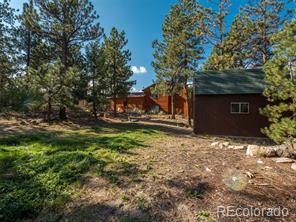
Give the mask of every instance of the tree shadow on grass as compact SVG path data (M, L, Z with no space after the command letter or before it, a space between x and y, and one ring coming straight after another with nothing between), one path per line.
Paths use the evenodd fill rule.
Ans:
M8 156L0 158L0 165L1 169L0 174L0 209L1 221L13 221L27 219L34 219L43 208L52 209L60 208L71 196L76 183L81 184L85 177L85 172L91 172L98 176L105 178L112 184L121 187L128 186L128 184L135 182L134 178L140 173L136 165L122 162L116 165L116 168L108 169L104 168L108 163L100 169L103 160L101 160L89 153L78 151L69 152L63 151L50 155L30 155Z
M5 137L0 138L0 146L28 146L43 147L45 146L50 148L47 154L51 154L51 152L64 151L87 151L88 147L93 151L99 149L107 149L113 151L122 153L132 148L137 147L145 147L144 141L140 139L131 138L127 136L118 134L120 135L100 136L96 136L82 135L73 133L53 132L47 132L45 133L21 134L13 136Z
M106 131L111 131L119 133L134 132L144 133L145 134L150 135L162 133L169 135L182 136L186 135L190 135L192 132L192 130L187 128L175 127L171 125L158 122L152 122L146 121L147 124L140 122L136 123L126 122L119 123L109 122L101 120L96 120L98 121L95 121L90 124L86 124L83 126L89 127L93 130L91 131L98 133Z
M0 138L0 221L13 221L36 217L42 208L53 208L63 204L72 195L74 185L82 181L86 173L94 173L95 175L105 177L114 184L118 184L118 179L121 174L127 176L138 174L137 166L129 165L122 160L115 159L127 153L129 149L136 147L144 147L143 141L123 135L98 136L92 135L81 135L73 133L53 132L47 132L45 133L22 134ZM117 169L105 169L109 163L116 163ZM97 152L104 151L103 155ZM132 172L127 175L128 169Z
M50 208L60 205L69 198L71 191L70 185L81 178L83 172L89 168L97 160L86 154L77 152L73 153L60 153L57 155L48 156L40 155L32 155L20 154L12 156L11 154L0 158L0 181L0 213L2 221L16 221L35 217L44 206Z

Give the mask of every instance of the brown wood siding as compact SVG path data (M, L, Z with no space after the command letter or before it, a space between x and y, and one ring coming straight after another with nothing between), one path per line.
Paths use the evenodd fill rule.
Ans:
M184 110L187 104L186 105L186 100L183 96L175 95L175 108L176 114L184 114Z
M265 136L261 133L260 129L268 125L268 121L266 117L259 114L259 109L265 106L267 102L263 96L259 94L248 94L246 95L196 95L194 103L194 132L198 134L223 135L260 137ZM231 102L245 102L249 103L250 110L249 114L231 114Z
M171 96L161 94L156 98L152 97L152 88L154 85L150 86L152 87L147 87L147 88L143 90L144 94L144 96L135 97L131 96L128 96L127 99L128 111L132 111L135 107L142 110L146 112L148 112L152 110L154 106L159 106L161 111L162 111L169 114L171 113ZM176 114L183 114L186 118L188 115L187 98L185 88L181 93L181 95L175 95L175 110ZM124 102L125 98L124 97L120 97L120 98L115 99L117 106L117 112L124 112ZM110 110L113 110L114 104L114 99L111 99L111 103Z
M151 88L146 88L144 91L144 92L146 99L146 111L149 112L153 107L154 106L158 105L160 108L160 110L166 113L170 113L171 112L170 101L170 96L160 94L158 97L159 98L153 98L152 95Z
M151 88L145 88L144 91L146 98L146 111L150 111L151 109L154 105L158 105L163 112L168 113L170 114L172 109L171 108L171 96L167 95L164 95L160 94L158 98L153 98L152 95ZM185 88L183 91L182 89L181 95L175 95L175 110L176 114L183 114L185 118L186 117L188 116L188 113L187 100Z
M139 97L128 97L127 100L127 106L129 111L131 111L135 109L137 109L144 110L145 104L145 97L143 96Z
M166 113L170 113L171 111L170 102L170 98L169 96L159 95L159 97L158 98L154 98L150 96L147 96L146 99L146 111L150 111L153 107L154 106L159 106L161 111L165 112Z
M116 103L116 108L117 110L115 111L119 112L123 112L125 111L124 108L124 98L118 98L114 99L111 99L111 110L114 110L114 100Z

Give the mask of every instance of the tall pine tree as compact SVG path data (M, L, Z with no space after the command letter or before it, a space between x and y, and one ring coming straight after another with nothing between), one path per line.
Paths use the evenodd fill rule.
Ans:
M212 26L212 31L210 32L210 36L209 36L211 40L210 42L217 48L218 55L223 55L224 53L223 41L227 34L226 23L226 19L229 13L229 9L231 5L231 0L210 0L208 1L214 5L214 6L212 10L213 15Z
M230 30L228 34L225 38L222 43L223 51L223 55L219 55L219 49L215 45L209 57L204 65L204 70L221 70L237 68L245 68L249 66L252 61L252 55L251 38L253 28L253 24L249 18L245 14L241 9L240 12L234 19L231 26Z
M207 34L209 41L213 47L212 51L210 55L205 64L205 68L206 70L213 69L219 69L216 67L223 67L224 65L223 57L226 52L225 47L224 41L227 34L228 33L226 25L226 19L229 13L229 9L231 5L231 1L229 0L211 0L208 2L212 3L212 8L211 10L212 14L212 18L211 23L207 30Z
M16 61L16 54L17 56L15 45L15 41L16 31L14 27L16 19L15 10L11 8L8 0L3 0L5 1L0 1L0 110L11 106L9 95L14 91L12 90L17 90L17 85L15 79L16 75L18 71L18 67Z
M180 24L177 20L178 15L178 11L176 5L174 5L169 13L166 17L162 29L162 33L163 39L160 41L153 41L154 55L154 60L152 64L156 73L156 86L154 90L160 93L170 95L171 97L171 118L175 120L175 94L180 92L182 86L180 79L178 75L179 71L178 68L181 61L178 60L178 50L174 47L176 47L176 33L181 32Z
M244 9L247 16L253 21L253 26L250 45L252 46L252 50L253 54L252 57L252 61L253 65L260 66L264 65L272 56L272 44L271 39L274 33L276 33L282 26L287 19L286 14L285 0L250 0Z
M244 68L258 66L262 66L273 56L272 47L271 36L281 28L285 21L289 20L289 14L287 8L286 1L282 0L250 0L246 6L241 10L240 14L236 17L228 34L222 42L222 51L218 45L213 46L211 54L205 64L204 68L207 70L219 70L233 68ZM292 4L287 5L292 7Z
M171 96L171 118L175 120L175 94L181 91L181 82L178 78L176 65L175 60L176 56L172 47L168 48L167 42L162 41L154 41L152 45L154 49L154 54L153 52L154 60L152 64L156 73L156 84L154 90L155 92Z
M114 115L116 115L117 109L116 98L127 95L131 88L135 83L135 81L131 81L130 78L133 74L129 63L131 59L131 52L126 48L127 42L124 31L120 32L115 28L113 27L109 36L104 39L104 53L106 69L106 73L108 80L108 84L110 95L113 99L114 103Z
M86 49L86 59L87 73L90 85L90 96L89 101L91 101L93 106L92 111L95 118L97 118L98 109L102 109L107 102L108 93L109 89L108 84L108 77L106 74L106 70L107 70L104 52L104 45L99 46L99 42L93 42L88 45Z
M24 65L26 73L28 74L30 65L31 65L32 60L38 60L38 55L37 58L32 58L32 50L35 44L38 44L37 41L40 43L41 42L41 38L36 39L38 38L37 37L31 29L30 25L26 22L26 17L31 16L36 16L36 12L34 11L33 0L30 0L29 3L24 3L23 8L23 13L19 16L20 26L18 30L19 34L19 38L18 40L19 46L18 46L22 54L19 62L20 62Z
M203 46L207 42L205 36L206 32L205 27L210 23L210 12L197 3L195 0L180 0L177 4L173 6L169 14L166 18L163 27L163 38L161 42L154 42L154 48L155 48L153 65L157 75L157 86L165 92L171 95L172 107L172 116L174 119L174 95L179 92L182 88L186 90L188 105L188 109L189 113L188 117L189 125L191 125L190 115L191 117L191 88L189 84L193 75L199 68L199 61L203 59L204 50Z
M97 21L98 17L92 4L87 0L58 0L54 1L48 0L35 0L35 6L38 13L37 16L27 13L26 19L26 23L29 24L31 30L37 34L45 38L56 47L58 59L61 61L60 74L62 77L73 64L71 64L71 55L76 49L80 47L86 42L98 38L102 33L102 29ZM60 119L66 119L66 105L68 101L67 95L65 95L60 97Z
M191 127L191 118L192 108L191 104L192 98L192 88L191 84L193 75L200 69L201 62L204 58L204 49L205 45L208 41L205 34L205 27L210 24L210 14L208 10L203 7L195 0L181 0L177 6L178 15L177 19L180 30L177 34L174 44L178 52L178 60L180 60L179 67L179 73L178 73L182 86L182 88L186 90L187 101L188 107L188 123Z
M61 106L61 97L66 95L68 99L71 98L71 90L73 83L76 79L78 77L77 72L74 68L70 67L64 75L60 75L60 70L62 65L60 61L56 61L58 62L45 63L41 65L36 69L30 68L29 73L27 77L30 81L32 87L39 91L43 96L44 100L44 104L43 104L46 108L47 112L47 116L46 118L49 123L52 119L52 112L53 106Z

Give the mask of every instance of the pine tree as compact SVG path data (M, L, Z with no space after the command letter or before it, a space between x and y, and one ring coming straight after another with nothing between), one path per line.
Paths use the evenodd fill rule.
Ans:
M37 34L47 39L50 43L54 45L57 51L57 55L62 64L60 67L60 74L62 77L73 64L71 64L71 53L88 41L96 39L103 33L99 23L95 23L98 18L93 6L88 0L59 0L55 1L47 0L36 0L35 3L36 10L38 13L37 15L28 13L25 19L27 24L29 24L31 30ZM65 96L61 96L60 119L66 119L66 109L65 105L69 99Z
M231 5L231 1L229 0L211 0L208 2L212 3L213 7L211 9L211 16L212 14L211 22L206 30L207 30L207 36L209 40L209 44L210 42L213 47L210 55L205 63L204 68L206 70L218 70L225 66L224 56L225 52L225 46L224 42L227 35L226 23L226 19L229 13L229 9Z
M218 45L214 46L210 55L204 66L204 70L219 70L233 68L243 68L255 66L263 66L272 56L272 47L271 36L281 28L285 21L289 20L288 12L286 14L286 5L284 0L250 0L246 6L241 10L239 15L235 18L230 31L222 42L223 53Z
M210 22L210 15L209 11L200 5L198 3L196 0L181 0L177 6L178 14L177 20L179 21L180 30L177 34L175 41L175 46L178 51L178 58L180 61L179 68L179 72L180 80L182 84L182 88L186 90L187 101L188 107L188 122L191 127L191 115L192 111L191 102L192 87L190 85L193 76L200 68L201 62L204 58L204 48L206 43L208 43L205 33L205 28Z
M175 94L181 91L181 83L178 78L176 64L174 58L174 51L172 47L168 48L168 47L164 41L160 42L161 41L154 41L152 45L154 49L154 60L152 64L156 73L156 84L154 90L155 92L167 95L170 95L171 99L171 114L172 114L171 118L175 120Z
M270 122L270 126L264 129L263 132L267 135L274 141L278 143L284 142L290 139L296 138L296 20L294 20L290 23L285 25L283 30L274 35L271 40L274 45L274 57L265 64L264 71L265 71L267 87L264 93L270 103L262 111L263 114L267 116Z
M19 45L18 48L22 51L22 55L20 57L20 63L24 64L26 72L28 73L30 65L32 60L38 60L38 58L36 58L32 59L32 49L36 43L35 41L37 41L41 42L41 38L34 40L38 37L32 31L30 26L26 21L25 17L36 15L36 13L34 10L33 4L33 0L30 0L29 3L24 3L23 7L23 11L22 15L19 16L20 26L18 31L19 37L18 41Z
M92 102L93 108L93 114L96 119L97 119L97 113L100 106L101 110L103 106L107 103L108 91L108 77L106 74L106 68L104 50L104 45L100 46L98 42L93 42L88 45L86 49L87 72L90 83L89 85L91 86L90 101Z
M215 45L209 57L204 65L204 70L221 70L239 68L244 68L248 67L251 59L252 53L252 49L250 40L251 38L252 29L253 25L251 21L245 14L241 9L239 14L235 17L232 23L230 30L228 34L225 38L222 43L223 51L223 55L219 55L219 49Z
M11 42L10 41L13 34L13 29L15 22L16 18L14 9L10 7L10 4L8 0L4 0L3 2L0 2L0 44L1 48L0 49L2 53L9 53L8 49L11 44Z
M175 94L181 91L182 85L179 76L179 70L178 70L180 62L178 58L178 53L176 41L176 37L177 33L181 31L180 22L177 20L178 14L177 6L175 4L171 9L169 13L166 17L162 29L162 41L153 41L154 55L154 60L152 64L156 73L156 86L154 90L160 93L170 95L171 99L171 118L175 120Z
M155 50L154 55L154 61L152 64L157 75L157 83L159 89L171 95L172 107L172 118L174 118L174 95L182 89L186 89L188 104L189 116L188 120L190 125L191 108L190 104L191 98L191 90L189 83L193 75L199 69L199 62L203 57L204 49L203 47L206 42L205 35L207 31L205 28L208 25L211 13L201 6L194 0L180 0L177 4L173 6L169 14L165 19L163 27L163 38L161 42L155 41L153 45Z
M74 100L73 103L78 104L80 100L87 100L88 98L88 89L89 83L87 70L86 69L88 64L87 63L85 56L83 52L80 48L79 46L76 47L71 49L70 57L69 62L70 60L70 64L75 64L74 67L79 70L78 74L79 78L77 79L80 81L75 81L73 86L72 89L72 96Z
M229 13L229 9L231 5L231 0L210 0L208 1L214 5L214 6L212 10L213 17L212 24L212 29L209 33L210 43L212 43L217 49L218 56L219 55L223 55L224 53L223 41L227 34L226 23L226 19Z
M227 35L226 23L226 19L229 13L229 9L231 5L231 1L229 0L210 0L209 2L213 4L214 5L213 9L211 9L212 16L211 23L207 29L207 34L209 41L213 47L210 55L205 63L204 68L206 70L220 70L224 68L225 64L224 55L226 52L225 46L224 42Z
M61 97L66 95L69 99L71 96L71 89L73 82L77 80L77 72L74 68L70 67L64 75L60 75L60 70L62 65L63 64L59 61L52 63L46 63L40 66L36 69L29 68L29 73L27 77L31 83L31 87L33 87L40 92L45 100L45 105L47 109L47 121L51 123L52 110L53 106L60 106L61 101Z
M15 34L16 34L14 26L16 21L15 10L11 8L8 0L4 0L3 2L0 2L0 109L6 108L10 105L7 96L16 88L16 84L15 77L17 73L16 55L15 40Z
M253 24L253 31L250 44L252 47L252 53L253 51L252 59L253 65L261 66L265 64L272 56L272 44L271 39L273 34L277 32L288 18L285 14L286 10L285 3L287 1L281 0L250 0L245 9L246 15L252 20Z
M116 115L117 110L116 101L116 97L123 96L127 95L131 88L135 83L135 81L131 81L130 78L133 74L130 67L129 63L131 59L131 54L129 50L125 48L128 42L125 37L125 31L119 32L116 28L112 28L111 32L109 37L105 37L104 42L104 52L106 69L106 73L108 80L108 86L110 91L110 95L113 99L114 103L114 115Z

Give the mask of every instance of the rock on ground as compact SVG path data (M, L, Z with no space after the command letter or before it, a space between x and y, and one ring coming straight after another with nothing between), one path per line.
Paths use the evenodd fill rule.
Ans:
M287 147L281 146L274 146L268 147L264 146L252 145L248 145L246 153L247 156L256 156L273 157L279 157L283 156L284 152L286 148Z
M292 168L295 172L296 170L296 163L293 163L291 167L291 170Z
M274 158L273 160L277 163L293 163L294 161L294 160L287 158Z
M211 143L211 145L212 147L220 145L219 144L219 142L215 142Z

